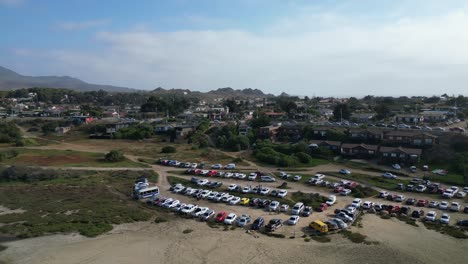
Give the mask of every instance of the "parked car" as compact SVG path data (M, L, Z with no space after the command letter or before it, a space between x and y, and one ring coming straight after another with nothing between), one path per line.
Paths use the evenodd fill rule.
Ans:
M239 227L243 227L250 223L251 219L250 216L244 215L241 216L241 217L237 219L237 224Z
M285 198L284 197L288 194L288 191L286 190L278 190L277 197Z
M249 204L250 200L250 199L246 197L242 197L244 198L241 198L239 204L241 205L245 205Z
M393 163L392 168L396 170L400 170L401 168L402 167L398 164L394 164Z
M236 184L230 184L227 189L229 191L235 191L237 189L238 185Z
M257 175L256 173L250 173L248 177L249 182L250 181L254 181L256 179Z
M464 198L466 195L466 193L462 191L461 192L457 192L456 197L459 198Z
M468 219L464 219L466 220L461 220L457 221L457 223L456 224L460 226L463 226L467 227L468 225Z
M271 232L275 231L275 230L283 225L283 221L280 219L271 219L267 225L266 224L265 228L267 232Z
M386 191L379 191L379 197L381 198L385 198L390 194Z
M424 185L418 185L416 188L416 192L420 192L421 193L425 191L426 191L427 187Z
M299 215L304 209L304 204L300 202L299 202L295 204L292 209L291 212L292 215Z
M382 174L382 177L389 179L396 179L397 177L397 176L389 172L386 172Z
M349 195L351 192L351 190L349 189L344 189L340 191L340 195L345 196Z
M219 223L225 222L224 221L227 215L227 213L223 211L220 212L219 211L215 218L215 221Z
M262 195L266 195L270 192L270 188L266 187L262 187L264 188L261 188L260 193Z
M429 211L425 217L425 220L430 221L435 221L436 219L437 213L434 211Z
M232 163L231 164L227 164L224 168L225 169L235 169L236 167L236 165Z
M468 213L468 206L465 206L463 211L464 213Z
M207 221L207 220L215 215L215 211L210 209L210 210L207 211L200 215L200 219L203 221Z
M348 228L348 225L342 220L338 218L333 218L329 221L332 221L336 223L340 229L344 229Z
M300 175L296 175L293 177L293 181L300 181L302 178L302 176Z
M460 209L460 204L457 202L452 202L449 209L451 211L458 212Z
M261 217L257 217L259 218L255 219L252 225L251 229L254 230L259 230L264 224L264 219Z
M414 205L416 203L416 199L414 198L407 198L405 203L408 205Z
M341 169L340 168L339 173L345 175L351 174L351 171L346 169Z
M290 205L284 204L283 203L280 207L280 211L282 212L286 212L288 210L289 206Z
M345 222L345 223L349 223L353 221L353 218L344 212L338 212L340 213L336 214L336 218L338 218Z
M300 216L307 217L311 215L313 211L312 207L308 206L305 206L303 211L299 214L302 215Z
M437 208L439 206L439 202L437 201L431 201L428 205L428 207L433 208Z
M419 200L418 201L416 205L421 207L425 207L429 203L428 200L421 199Z
M353 205L357 208L358 208L360 207L362 203L362 199L358 198L354 198L356 199L353 199L352 204Z
M328 204L324 203L321 203L319 207L316 208L316 209L318 212L322 212L328 209Z
M440 220L439 218L440 223L445 224L449 224L450 220L450 216L446 213L443 213L440 218Z
M336 196L334 195L330 195L327 199L325 203L330 206L332 206L336 201Z
M280 204L278 201L272 201L269 205L269 210L271 211L275 211L279 208Z
M424 216L424 211L422 210L414 210L411 215L411 217L415 218L419 218L423 216Z
M403 202L405 200L405 196L403 195L396 195L395 201L398 202Z
M298 222L300 218L298 215L293 215L287 220L289 221L287 221L289 225L296 225Z
M369 201L365 201L362 206L363 209L369 209L373 208L374 204L373 202Z
M214 164L210 167L213 169L221 169L222 167L222 165L220 164Z
M231 225L233 224L237 217L235 213L232 213L228 214L224 220L224 224Z
M449 203L446 201L441 201L439 205L439 209L443 210L447 210L449 207Z
M274 182L277 180L271 176L261 176L260 179L260 181L265 182Z
M241 199L241 198L236 196L232 198L229 202L230 205L235 205L239 203Z

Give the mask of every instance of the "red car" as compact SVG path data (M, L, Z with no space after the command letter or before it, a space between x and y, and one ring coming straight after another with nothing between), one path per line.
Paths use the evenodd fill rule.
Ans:
M195 169L195 171L194 169L192 173L196 175L199 175L200 174L202 170L200 169Z
M223 211L221 212L220 212L216 215L215 220L215 221L220 223L224 221L227 216L227 213Z
M461 127L453 127L449 129L450 131L455 132L465 132L465 129Z
M315 209L319 212L322 212L328 209L328 205L325 203L321 203L319 207Z
M398 206L388 205L390 206L387 206L386 210L387 210L389 214L395 213L399 213L400 211L400 207Z
M348 182L346 185L346 186L348 189L352 189L356 187L358 184L359 183L353 182Z
M423 199L419 200L418 199L417 206L424 207L428 204L428 200L421 200Z
M217 171L213 170L210 170L207 174L207 176L213 177L214 176L217 174Z
M390 201L394 201L396 199L397 195L393 194L391 194L387 196L386 199Z
M344 188L341 186L337 186L339 187L335 187L334 192L336 193L340 193Z

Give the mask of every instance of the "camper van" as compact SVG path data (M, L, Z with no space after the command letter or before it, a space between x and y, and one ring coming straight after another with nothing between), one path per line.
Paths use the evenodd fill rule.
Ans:
M141 199L150 198L150 197L159 195L159 188L156 186L151 186L153 187L149 187L141 189L134 190L134 191L133 195L135 199Z
M309 227L321 233L327 233L328 231L328 226L326 224L319 220L317 220L310 223Z

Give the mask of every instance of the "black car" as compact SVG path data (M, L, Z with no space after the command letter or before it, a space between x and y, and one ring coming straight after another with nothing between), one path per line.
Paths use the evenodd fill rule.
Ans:
M400 208L400 212L401 214L405 214L407 215L411 213L411 208L406 206L404 206Z
M463 211L464 213L468 213L468 206L465 206Z
M278 192L277 190L272 190L269 195L275 197L277 196Z
M468 226L468 219L464 219L466 220L459 220L457 223L457 225L462 226Z
M412 212L411 216L414 218L419 218L423 216L424 216L424 211L422 210L416 210Z
M264 224L264 219L262 217L258 217L253 223L251 229L254 230L259 230Z
M262 208L268 207L271 202L271 200L265 199L266 200L261 200L263 201L259 202L258 206Z
M283 221L280 219L271 219L267 225L265 227L266 231L271 232L275 230L283 225Z
M414 205L416 203L416 199L414 198L409 198L406 200L406 204L409 205Z
M260 199L258 198L254 198L249 201L249 206L257 206L260 201Z
M312 215L312 207L308 206L307 205L301 213L301 216L306 217L310 216L311 213Z

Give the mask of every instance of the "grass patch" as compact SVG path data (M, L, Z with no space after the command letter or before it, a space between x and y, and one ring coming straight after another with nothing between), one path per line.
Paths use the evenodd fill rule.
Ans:
M220 228L221 225L218 223L217 223L212 219L208 219L210 220L206 221L207 225L211 228Z
M7 165L43 166L77 167L115 167L142 168L149 167L148 165L132 161L125 158L125 159L119 162L108 162L104 160L104 154L100 153L85 152L69 150L54 150L32 149L22 148L24 149L16 149L18 153L16 157L2 161L0 164Z
M331 238L329 236L323 235L316 235L309 237L315 241L322 243L326 243L331 242Z
M439 232L443 234L446 234L458 239L467 239L468 235L466 234L466 230L453 226L447 225L443 225L439 223L427 221L423 221L423 225L424 224L426 228Z
M283 234L276 233L263 231L260 231L260 233L265 235L269 237L281 238L285 238L287 237Z
M344 230L340 232L343 236L344 237L348 239L352 242L355 243L363 243L367 242L366 239L367 236L363 235L359 233L355 233L348 230Z
M185 231L184 229L182 233L184 234L188 234L193 232L193 230L191 229L185 229Z
M290 187L288 187L287 182L284 181L281 185L277 186L278 189L290 189Z
M0 200L3 206L13 209L23 208L25 213L0 215L0 223L5 224L0 228L0 232L22 238L33 237L57 233L79 233L85 236L93 237L112 230L112 225L140 221L148 221L152 215L148 210L142 210L139 204L131 199L129 189L133 182L143 172L127 171L64 171L58 178L31 183L10 181L0 183ZM156 174L149 172L145 172L151 180L157 178Z
M319 193L304 193L299 191L291 194L291 199L295 202L300 202L304 203L304 205L313 207L314 208L318 207L320 204L325 202L327 198L318 194Z
M363 215L361 212L361 215L360 213L352 224L352 226L357 226L355 227L362 228L363 226L362 221L363 217L361 216Z
M386 220L391 219L391 216L388 214L380 214L380 216L381 218Z
M416 220L408 216L398 215L397 218L399 220L406 223L407 224L417 227L418 227L418 223L417 225Z

